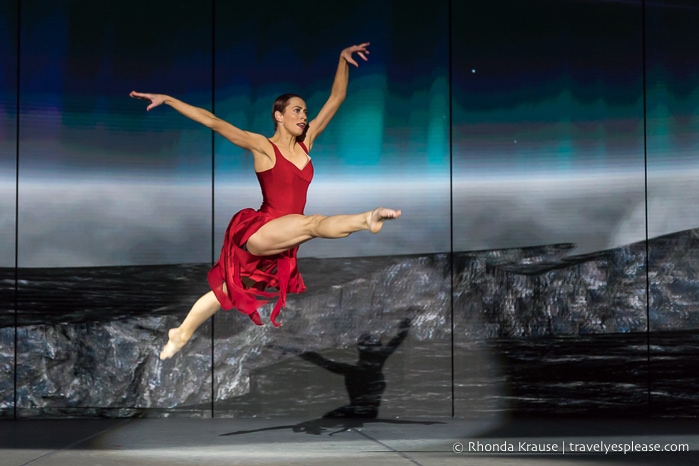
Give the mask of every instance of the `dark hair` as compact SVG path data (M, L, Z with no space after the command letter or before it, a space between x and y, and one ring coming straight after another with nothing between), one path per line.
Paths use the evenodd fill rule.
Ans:
M289 93L287 94L283 94L276 98L273 107L271 116L274 123L274 129L276 130L278 123L276 119L275 114L278 110L280 113L284 113L284 111L289 104L289 100L295 97L298 98L302 98L298 95Z

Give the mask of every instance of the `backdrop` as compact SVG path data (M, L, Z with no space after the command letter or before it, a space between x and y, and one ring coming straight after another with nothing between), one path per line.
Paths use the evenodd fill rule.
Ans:
M698 216L696 202L698 72L693 44L699 5L695 2L544 0L516 3L501 1L359 1L347 6L312 0L290 8L286 2L112 2L17 0L0 5L0 289L3 383L0 387L2 416L143 415L322 415L347 402L347 378L373 377L386 387L372 400L385 416L498 415L512 411L581 412L605 406L618 412L641 408L660 413L696 410L696 395L687 391L687 361L655 366L661 358L693 351L699 298L694 249ZM220 313L200 330L182 354L164 364L156 359L167 332L206 290L206 270L218 256L227 222L236 211L262 203L250 155L164 106L147 113L144 102L127 98L131 90L166 93L203 108L246 130L272 136L271 105L277 95L291 91L305 97L312 117L327 99L341 49L365 41L371 42L369 61L352 70L347 100L311 152L316 173L305 212L329 214L359 212L381 205L403 209L403 216L375 236L362 232L341 240L315 240L300 247L300 265L310 292L290 298L282 329L256 328L238 313ZM371 334L385 358L373 376L333 374L329 360L357 366L366 355L357 342ZM608 358L602 368L594 362L601 350Z

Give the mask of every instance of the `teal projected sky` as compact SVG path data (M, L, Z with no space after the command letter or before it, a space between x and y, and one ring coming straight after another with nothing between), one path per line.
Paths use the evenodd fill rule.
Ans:
M165 107L146 112L144 103L127 98L128 91L164 92L209 109L242 128L271 135L270 107L275 96L290 91L304 96L313 115L328 96L340 49L351 44L370 40L370 61L351 71L349 95L340 112L313 148L315 175L306 212L332 214L367 210L381 204L403 209L405 215L378 236L356 235L340 242L317 241L301 248L301 256L347 256L447 252L452 244L459 251L528 246L561 242L578 244L577 252L588 252L638 241L645 237L645 155L648 163L648 220L651 236L698 226L699 212L694 212L697 135L698 72L692 50L682 44L695 43L697 12L667 2L646 6L645 83L642 2L564 0L448 2L363 1L346 6L341 16L329 2L311 0L293 9L276 0L263 4L188 0L163 8L159 2L106 4L85 1L21 1L20 117L9 107L17 100L10 70L17 64L17 44L8 39L0 48L2 62L0 132L12 136L20 123L20 141L2 137L0 235L6 245L14 240L14 154L19 151L19 265L31 267L196 262L210 261L231 215L243 207L258 207L261 200L249 155ZM0 24L16 25L17 13L6 3L0 11ZM2 248L0 266L14 265L14 249Z

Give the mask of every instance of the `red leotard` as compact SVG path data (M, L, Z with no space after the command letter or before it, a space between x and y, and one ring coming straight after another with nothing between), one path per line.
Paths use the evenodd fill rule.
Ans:
M271 220L289 214L304 214L307 191L313 176L313 168L310 158L304 168L300 169L283 156L276 145L270 141L274 149L276 159L274 167L256 174L263 194L263 203L258 211L248 208L240 211L232 218L226 231L220 257L209 272L207 277L210 286L224 310L236 309L246 314L258 325L263 325L257 309L275 297L279 297L270 318L274 326L280 326L275 319L285 304L287 292L302 293L306 288L297 267L297 247L272 256L257 256L250 253L245 249L246 242L262 226ZM298 143L308 155L308 150L303 143ZM225 282L227 292L222 288ZM269 287L278 291L269 291Z

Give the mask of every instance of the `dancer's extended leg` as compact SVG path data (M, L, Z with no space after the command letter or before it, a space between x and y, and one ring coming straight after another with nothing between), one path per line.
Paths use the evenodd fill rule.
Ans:
M299 245L313 238L342 238L359 231L367 230L373 233L378 233L381 229L385 220L399 218L402 211L385 208L378 208L361 214L327 216L317 215L308 216L300 215L288 215L269 221L247 240L247 248L250 253L261 256L277 254Z
M211 290L195 302L188 314L179 327L170 329L168 333L169 340L163 349L160 354L160 360L170 359L175 354L189 341L195 330L220 309L220 305L212 290Z

